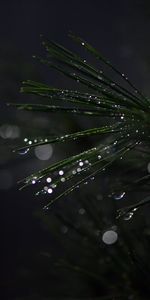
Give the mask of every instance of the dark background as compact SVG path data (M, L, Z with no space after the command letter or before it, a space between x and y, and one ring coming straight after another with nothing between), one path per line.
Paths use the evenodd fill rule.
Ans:
M81 36L103 53L121 70L126 73L129 77L145 94L149 95L150 91L149 83L150 63L150 6L149 1L93 1L78 1L51 1L20 1L4 1L0 0L0 86L1 116L0 127L4 124L14 124L20 127L21 137L17 140L5 139L1 137L0 178L1 207L0 205L1 231L2 268L0 268L3 299L23 299L32 295L32 299L39 299L35 286L40 284L40 279L35 277L36 264L33 259L38 251L42 251L44 247L48 249L55 248L56 253L60 254L57 243L45 232L41 223L34 215L35 210L41 207L41 203L44 199L35 200L34 191L30 189L19 192L16 182L25 175L48 164L51 160L47 162L39 162L35 159L33 154L29 155L28 159L19 157L11 152L12 148L21 142L25 135L29 133L31 128L31 116L26 114L23 119L12 109L5 107L6 102L13 101L22 101L22 97L19 93L22 79L45 80L51 85L68 87L70 81L53 73L33 62L32 55L41 53L40 38L41 34L68 47L72 44L68 37L69 30ZM65 122L62 117L54 121L48 120L42 132L50 125L55 132L68 128L71 121ZM50 284L48 279L42 282L40 294L45 296L44 291L48 283L53 295L57 294L57 279L53 279ZM41 130L39 121L38 126L34 122L33 131L36 135L36 130ZM79 120L79 128L87 125ZM21 276L26 279L25 283L19 280ZM55 157L61 157L59 151ZM29 273L29 269L33 271L33 276ZM10 180L10 184L5 183Z

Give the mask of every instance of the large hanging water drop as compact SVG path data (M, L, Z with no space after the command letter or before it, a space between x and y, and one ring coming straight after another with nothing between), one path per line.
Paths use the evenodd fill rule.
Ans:
M22 149L18 150L18 154L23 155L27 154L28 153L30 149L28 148L24 148L26 149Z
M123 199L124 195L125 197L125 192L120 192L122 193L117 193L113 195L113 197L115 200L119 200Z

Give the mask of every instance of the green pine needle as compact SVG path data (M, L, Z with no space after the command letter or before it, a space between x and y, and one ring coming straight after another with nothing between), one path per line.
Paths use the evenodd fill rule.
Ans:
M46 84L29 80L24 82L20 92L28 94L33 94L40 97L42 103L29 103L25 104L11 103L8 105L12 105L19 109L37 112L69 114L100 118L103 120L103 126L60 136L42 138L26 139L26 144L20 147L15 151L25 151L36 146L47 144L73 141L88 136L101 135L108 135L107 143L84 151L83 152L64 159L44 169L29 176L21 181L23 187L46 180L48 186L37 193L53 194L55 188L61 184L65 187L65 182L69 182L69 187L51 200L44 208L47 208L56 200L69 194L82 184L94 177L117 161L131 151L135 151L149 139L149 122L150 102L129 80L125 75L118 70L94 48L82 39L71 34L71 38L82 46L87 51L94 56L101 62L102 66L100 70L89 64L77 54L52 41L44 41L43 45L46 50L46 58L36 57L39 61L56 70L86 87L86 93L74 90L54 88ZM125 191L129 191L140 183L149 182L149 176L143 176L130 184L124 185ZM150 200L147 198L138 203L122 210L119 214L119 217L134 210L135 208L148 203ZM125 84L121 84L114 80L103 69L103 64L116 74ZM77 178L80 173L81 179Z

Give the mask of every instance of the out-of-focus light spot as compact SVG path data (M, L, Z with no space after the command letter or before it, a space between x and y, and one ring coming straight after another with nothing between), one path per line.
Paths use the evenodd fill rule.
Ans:
M64 235L65 234L68 232L68 227L64 225L62 226L61 227L61 231Z
M48 145L42 145L35 147L34 151L37 158L41 160L49 160L51 157L53 153L53 149L51 145L47 144Z
M61 182L65 182L66 179L63 177L61 178Z
M86 214L85 213L85 209L84 208L80 208L79 210L79 214L82 215Z
M5 139L12 139L19 138L20 134L20 130L18 126L14 125L6 124L4 124L0 126L0 136Z
M76 174L76 170L73 170L72 173L74 176Z
M48 187L46 186L44 186L44 190L47 191L48 191Z
M113 244L117 241L118 237L118 236L117 232L111 229L109 230L108 230L103 233L102 240L105 244L109 245Z
M150 161L147 166L147 170L149 174L150 172Z
M7 170L3 170L1 171L0 172L0 189L6 190L11 188L13 184L13 178L11 173Z

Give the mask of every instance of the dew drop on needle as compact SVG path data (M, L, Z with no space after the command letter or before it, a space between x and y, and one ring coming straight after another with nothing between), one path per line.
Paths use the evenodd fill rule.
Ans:
M22 149L18 150L18 152L20 155L24 155L28 153L30 149L28 148L24 148L26 149Z
M123 199L124 195L125 197L125 192L119 192L121 193L117 193L113 195L113 197L115 200L119 200Z

